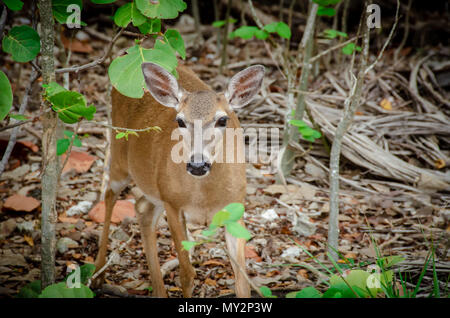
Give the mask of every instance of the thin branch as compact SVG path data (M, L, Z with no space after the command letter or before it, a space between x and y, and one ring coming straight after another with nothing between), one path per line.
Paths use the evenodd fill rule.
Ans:
M117 40L124 30L125 29L121 28L108 45L105 50L104 54L98 59L92 62L79 66L75 66L66 68L56 69L55 72L56 74L71 72L79 72L96 66L103 63L105 59L109 56L113 46L116 40Z
M349 43L353 42L362 36L356 36L344 42L340 43L339 43L336 45L327 49L316 55L310 59L310 63L314 62L315 61L325 55L348 44Z
M14 127L11 133L9 141L0 163L0 177L3 172L9 159L15 145L17 137L20 127L22 124L21 122L17 123L13 123ZM24 96L20 105L18 114L23 115L26 109L28 102L29 97L33 84L36 80L39 75L33 68L30 81L24 93ZM2 130L8 129L8 127L4 127Z
M16 127L21 126L28 123L33 121L33 119L29 119L24 121L19 121L10 125L3 127L0 128L0 132L11 129Z
M1 47L1 41L3 37L3 33L6 22L7 16L7 9L6 5L3 4L2 6L3 8L2 13L0 17L0 49Z

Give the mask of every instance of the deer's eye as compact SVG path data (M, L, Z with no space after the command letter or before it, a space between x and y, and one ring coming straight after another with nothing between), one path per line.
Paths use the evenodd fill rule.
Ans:
M215 126L218 127L226 127L228 119L230 118L226 116L219 118L217 121Z
M178 118L176 120L178 124L179 127L182 128L186 128L186 124L185 123L182 119Z

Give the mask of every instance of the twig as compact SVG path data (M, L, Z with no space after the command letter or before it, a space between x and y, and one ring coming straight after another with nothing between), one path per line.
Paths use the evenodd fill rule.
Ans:
M13 124L0 128L0 132L10 129L11 129L15 127L23 125L33 121L32 119L30 119L23 121L19 121Z
M264 296L261 292L260 290L253 282L249 277L246 272L233 256L229 253L228 249L224 248L227 253L230 259L238 268L241 273L249 284L258 294L261 298L264 298Z
M109 56L114 43L117 40L124 30L125 29L121 28L108 45L105 50L104 54L98 59L92 62L79 66L75 66L66 68L56 69L55 72L56 74L71 72L79 72L86 69L91 68L103 63L105 59Z
M311 63L315 61L325 55L348 44L356 40L362 36L356 36L344 42L340 43L339 43L336 45L327 49L316 55L310 59L310 63Z
M231 8L232 0L228 0L227 8L226 12L225 21L225 25L223 31L222 48L222 52L221 61L219 69L219 74L223 74L223 67L225 66L227 58L227 50L228 36L228 32L230 16L230 12Z
M3 4L2 6L3 8L2 13L0 17L0 49L1 47L1 41L3 37L3 33L6 21L7 15L7 9L6 5Z
M16 125L11 133L9 141L0 163L0 177L3 172L9 159L15 145L18 132L20 128L20 125ZM21 103L18 114L23 115L26 109L28 102L29 97L33 84L38 77L38 73L33 69L31 74L31 78L29 84L24 93L24 96ZM19 124L23 124L20 121Z

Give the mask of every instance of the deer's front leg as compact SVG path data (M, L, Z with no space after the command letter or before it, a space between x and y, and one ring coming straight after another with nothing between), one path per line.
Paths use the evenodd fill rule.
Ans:
M163 211L163 206L156 206L143 197L141 197L136 203L136 213L140 228L141 235L145 253L149 269L154 296L162 298L167 296L162 275L161 273L158 254L157 237L156 231L157 229L158 221Z
M196 277L195 271L190 262L189 257L189 253L183 247L181 243L183 240L187 240L186 226L184 218L180 211L175 209L168 204L166 204L166 213L167 219L172 237L174 242L178 257L179 261L180 271L180 280L182 287L184 297L192 297L192 292L193 286L195 275Z
M227 232L225 233L227 248L234 261L230 260L234 272L235 278L235 290L237 297L242 298L248 298L251 296L250 291L250 287L242 271L246 272L245 252L245 248L246 240L242 238L236 238ZM244 223L242 220L238 222L244 227ZM237 264L234 262L236 260Z

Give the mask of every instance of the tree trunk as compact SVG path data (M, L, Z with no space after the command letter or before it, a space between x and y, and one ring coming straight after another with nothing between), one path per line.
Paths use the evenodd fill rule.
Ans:
M337 127L331 150L330 159L330 209L328 235L328 250L332 257L337 261L338 257L337 251L338 249L339 225L338 219L339 211L339 166L342 140L353 119L355 111L359 105L365 76L369 51L369 28L366 24L366 10L364 9L362 22L363 36L362 52L360 59L356 81L347 99L344 104L345 107L343 117Z
M295 153L289 146L289 141L296 140L299 138L299 133L297 128L289 124L290 118L302 120L305 108L305 99L304 94L300 92L297 98L297 101L295 109L295 114L292 116L291 112L288 113L285 120L285 125L283 139L283 143L280 152L280 160L278 173L282 174L285 177L289 175L293 167L295 157ZM298 89L301 91L307 91L308 87L308 79L312 66L309 61L312 54L314 43L314 33L316 17L318 6L316 3L312 3L310 9L304 35L299 46L299 54L303 54L303 66L300 79L300 84Z
M56 203L57 187L59 171L59 165L56 148L57 114L49 109L48 103L43 102L42 107L45 111L43 117L43 130L42 145L43 149L42 168L43 169L41 182L42 190L41 250L41 274L42 288L54 283L55 279L55 252L56 244L55 225L57 217L56 208ZM41 64L43 84L47 84L55 79L54 62L54 57L53 53L54 45L54 21L52 11L52 0L39 0L39 8L41 24Z

